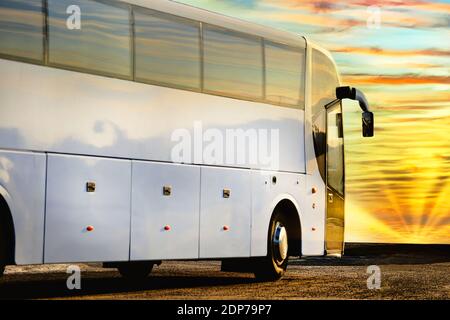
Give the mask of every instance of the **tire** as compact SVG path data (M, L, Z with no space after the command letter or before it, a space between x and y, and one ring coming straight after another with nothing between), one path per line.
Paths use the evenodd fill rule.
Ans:
M4 273L7 259L6 260L7 255L6 240L4 236L1 235L4 234L5 234L1 228L1 225L0 227L0 277L2 277Z
M254 274L257 279L263 281L276 281L282 278L286 271L288 263L288 237L285 218L280 212L275 212L271 220L269 229L268 246L267 250L268 254L267 257L259 258L255 265L255 269Z
M14 227L12 223L9 209L3 197L0 194L0 277L2 277L4 273L6 266L14 264L14 253L10 251L14 248Z
M151 272L153 268L153 262L131 262L129 263L124 263L117 266L117 268L119 272L124 279L135 281L138 280L142 280L146 279Z

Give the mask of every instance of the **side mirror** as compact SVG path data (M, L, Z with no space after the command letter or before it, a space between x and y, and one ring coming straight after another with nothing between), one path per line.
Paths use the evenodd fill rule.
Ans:
M372 112L366 111L362 113L362 125L363 137L373 137L374 135L374 115Z
M349 99L358 101L361 108L363 112L362 116L363 128L363 137L374 137L374 114L369 111L369 104L364 94L359 90L355 88L349 87L337 87L336 90L336 96L338 100Z

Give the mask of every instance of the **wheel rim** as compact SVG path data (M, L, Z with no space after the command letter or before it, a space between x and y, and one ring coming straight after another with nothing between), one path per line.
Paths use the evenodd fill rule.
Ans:
M275 262L277 263L277 265L281 266L287 258L288 254L288 240L287 233L286 229L281 223L277 222L275 228L273 237L272 241L273 245L273 250Z

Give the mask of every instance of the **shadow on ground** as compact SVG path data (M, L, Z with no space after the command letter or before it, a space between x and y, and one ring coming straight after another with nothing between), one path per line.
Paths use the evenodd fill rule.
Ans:
M369 244L347 243L345 249L345 254L342 258L324 257L317 257L301 259L290 261L293 265L316 266L357 266L380 265L391 265L395 264L402 265L417 265L435 263L441 263L450 262L450 245L425 245L403 244Z
M26 281L21 280L17 281L11 280L5 283L0 283L0 299L42 299L56 297L80 297L94 295L129 293L134 293L165 289L186 289L207 286L225 286L239 284L247 284L254 283L256 280L250 277L239 277L239 274L229 277L220 276L216 277L172 276L152 276L145 280L135 283L127 281L117 276L117 272L88 272L83 275L82 290L75 290L69 291L66 286L67 274L61 274L55 275L55 279L47 280L48 275L38 273L28 276Z

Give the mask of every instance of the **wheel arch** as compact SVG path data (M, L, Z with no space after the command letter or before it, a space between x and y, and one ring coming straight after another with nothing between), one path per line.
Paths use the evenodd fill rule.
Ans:
M279 212L286 218L288 222L286 228L288 232L289 238L289 256L302 256L302 223L301 212L300 207L294 197L290 195L282 195L276 199L273 203L272 208L272 212L270 220L271 221L274 215ZM270 228L270 222L268 228Z
M5 245L5 251L3 252L0 251L0 260L4 261L0 261L7 265L11 265L15 264L15 233L14 222L12 213L11 208L11 199L8 192L4 188L0 186L0 241L4 241ZM0 249L2 248L0 245Z

